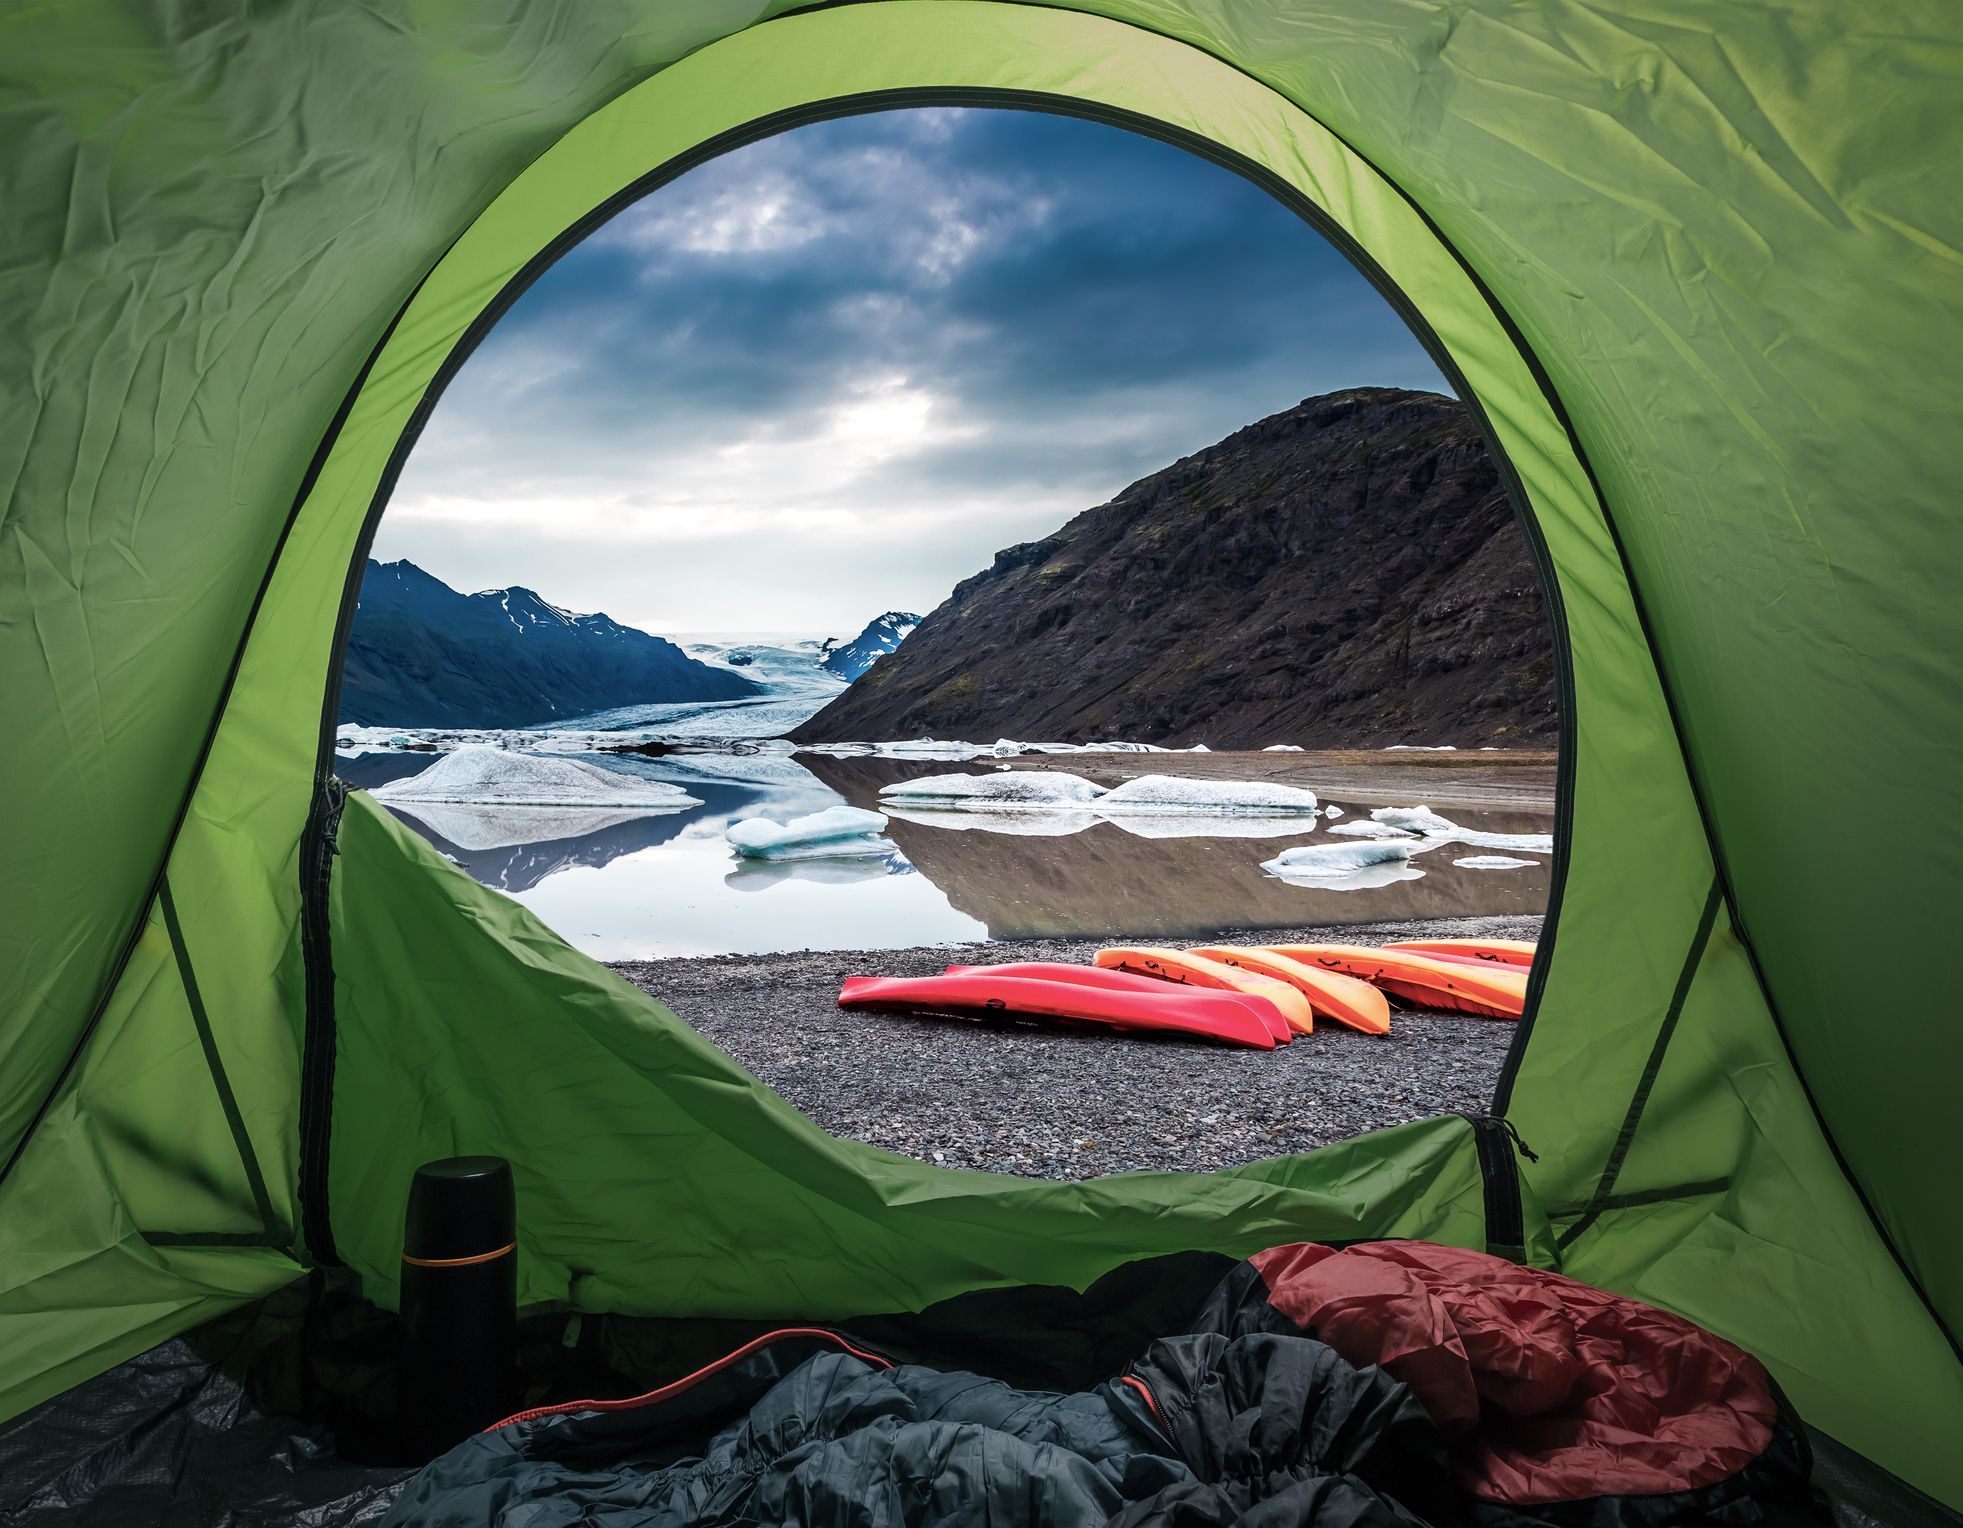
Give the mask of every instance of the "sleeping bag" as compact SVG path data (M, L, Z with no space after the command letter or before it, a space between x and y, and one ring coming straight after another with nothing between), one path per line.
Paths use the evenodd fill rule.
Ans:
M1484 1254L1420 1243L1370 1243L1339 1251L1307 1243L1272 1249L1236 1267L1185 1331L1154 1340L1124 1371L1079 1394L1024 1390L978 1375L894 1362L841 1334L802 1327L764 1336L700 1371L637 1398L566 1403L525 1412L461 1444L425 1468L397 1499L389 1525L657 1528L760 1523L1069 1528L1273 1528L1302 1523L1324 1528L1649 1528L1696 1523L1793 1527L1821 1523L1803 1440L1755 1359L1677 1317Z

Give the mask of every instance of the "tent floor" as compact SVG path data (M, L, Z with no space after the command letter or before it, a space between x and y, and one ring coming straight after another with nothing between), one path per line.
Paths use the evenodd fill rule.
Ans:
M121 1364L0 1426L0 1518L12 1528L245 1528L302 1522L310 1528L355 1528L380 1521L417 1467L393 1453L394 1316L340 1293L317 1275ZM1084 1387L1123 1366L1153 1335L1178 1330L1233 1260L1205 1254L1185 1254L1128 1265L1083 1293L1043 1288L980 1292L911 1315L857 1319L848 1329L893 1357L986 1373L1026 1386L1060 1389ZM525 1403L636 1394L690 1371L777 1323L566 1317L531 1316L520 1330ZM1824 1435L1812 1433L1816 1482L1832 1501L1837 1528L1959 1528L1963 1519Z

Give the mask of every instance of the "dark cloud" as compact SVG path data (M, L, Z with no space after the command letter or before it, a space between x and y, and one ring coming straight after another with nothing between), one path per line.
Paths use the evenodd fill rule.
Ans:
M890 112L820 124L750 146L697 169L630 208L555 265L498 325L452 386L412 460L380 544L466 586L552 579L551 597L660 628L843 628L891 605L930 606L1003 544L1045 531L1145 473L1304 396L1360 382L1442 388L1437 372L1388 306L1323 238L1260 189L1184 151L1101 125L1021 111Z

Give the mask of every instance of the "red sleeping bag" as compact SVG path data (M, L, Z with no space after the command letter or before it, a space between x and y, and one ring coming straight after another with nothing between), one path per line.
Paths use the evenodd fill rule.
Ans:
M1484 1253L1423 1242L1392 1241L1336 1249L1307 1243L1276 1247L1253 1256L1213 1297L1213 1317L1226 1330L1265 1330L1312 1336L1355 1365L1375 1365L1408 1385L1454 1445L1454 1468L1460 1490L1475 1499L1517 1505L1684 1493L1730 1480L1767 1453L1779 1420L1779 1404L1763 1365L1738 1347L1674 1315L1546 1271L1524 1267Z

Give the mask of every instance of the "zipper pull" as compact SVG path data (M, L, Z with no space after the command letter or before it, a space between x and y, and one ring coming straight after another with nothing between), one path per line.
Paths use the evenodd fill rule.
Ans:
M1539 1157L1525 1142L1516 1126L1504 1116L1491 1116L1495 1123L1499 1125L1510 1138L1515 1147L1524 1158L1530 1162L1539 1163Z
M338 829L349 790L347 784L330 773L322 782L319 816L320 845L325 856L339 855L338 840Z

